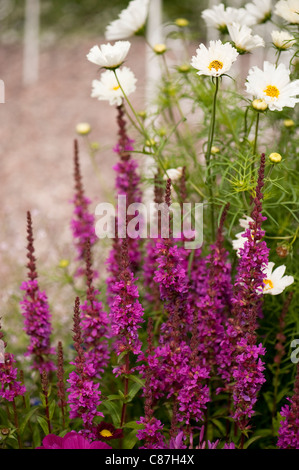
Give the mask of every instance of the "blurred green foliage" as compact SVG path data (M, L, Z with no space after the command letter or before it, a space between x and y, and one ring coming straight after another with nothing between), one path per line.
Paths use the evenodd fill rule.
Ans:
M116 19L121 10L127 7L129 0L113 0L112 2L107 0L40 0L41 10L41 33L49 32L54 33L57 38L62 38L72 34L91 35L98 34L99 36L103 35L106 25L112 20ZM183 2L180 0L163 0L163 22L173 21L178 17L183 17L189 20L195 32L202 28L202 22L200 14L207 4L207 0L188 0L188 2ZM3 14L0 13L0 20L1 28L0 37L9 32L13 32L16 40L22 36L24 20L25 0L2 0L7 3L7 8L3 10Z

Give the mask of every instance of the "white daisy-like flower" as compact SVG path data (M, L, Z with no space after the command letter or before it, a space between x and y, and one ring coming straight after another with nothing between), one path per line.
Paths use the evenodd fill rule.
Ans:
M253 220L250 216L243 216L243 218L239 219L239 222L240 226L245 230L236 234L236 239L232 241L232 245L234 250L236 250L238 258L239 256L240 258L240 251L244 246L245 242L247 241L247 237L245 236L246 230L250 228L249 223L254 221Z
M114 105L118 106L122 104L124 96L121 87L122 87L124 91L124 93L128 96L136 90L136 83L137 79L131 70L127 66L117 70L117 76L121 85L120 86L117 80L113 71L107 70L102 73L100 80L92 80L92 90L91 97L95 97L99 100L105 100L109 101L110 105Z
M238 8L240 9L230 7L226 8L223 3L213 6L212 8L204 10L201 15L208 27L214 27L224 33L227 32L227 26L235 22L244 25L244 24L249 26L255 24L255 18L244 9L246 8Z
M269 19L271 18L272 2L272 0L253 0L253 2L249 3L248 2L245 6L246 11L253 17L255 18L257 24L260 24L265 22Z
M290 72L283 63L279 64L278 67L266 61L264 62L263 71L256 66L252 67L249 71L246 84L246 89L249 94L256 98L263 99L267 103L270 110L276 110L280 111L285 107L294 107L299 100L299 99L294 97L299 94L299 80L290 81Z
M232 41L234 45L240 54L248 52L258 47L264 47L265 45L263 38L258 35L252 35L252 29L245 25L241 25L237 23L233 23L230 25L228 25L228 31Z
M87 55L87 59L91 62L104 68L110 69L114 69L119 67L124 61L132 44L128 41L118 41L113 45L109 44L111 43L101 45L100 47L96 45L92 47Z
M299 24L299 0L281 0L277 2L275 6L274 13L282 18L288 22L292 24Z
M277 295L283 292L284 289L289 286L294 282L294 276L284 276L285 271L287 266L282 265L273 270L274 266L274 262L269 262L267 266L263 270L266 276L267 277L263 280L264 284L263 293L266 294Z
M204 75L213 76L217 77L224 74L228 72L233 64L237 58L238 54L237 50L229 43L222 43L220 39L216 41L210 41L208 49L204 44L200 44L199 48L196 51L196 55L192 57L191 64L194 68L198 70L197 75Z
M145 24L147 18L149 5L149 0L132 0L126 9L121 11L118 18L107 26L105 33L106 40L112 40L123 39L128 38L134 35L139 33L143 28Z
M277 49L282 50L286 50L292 47L296 42L295 37L288 33L289 32L283 31L274 30L271 32L272 42Z
M166 174L164 174L163 179L166 180L169 178L173 181L172 182L178 181L182 176L183 172L183 168L181 167L177 167L179 168L173 168L166 170Z

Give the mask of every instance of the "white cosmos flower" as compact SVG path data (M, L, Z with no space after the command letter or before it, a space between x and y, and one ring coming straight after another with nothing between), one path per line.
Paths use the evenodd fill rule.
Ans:
M114 69L120 66L124 61L129 51L131 44L129 41L118 41L113 45L109 44L111 43L101 45L100 47L96 45L92 47L87 55L87 59L91 62L104 68L110 69Z
M210 41L208 49L204 44L200 44L199 48L196 51L196 56L193 56L191 60L191 64L194 68L198 70L197 75L204 75L213 76L217 77L229 71L233 63L237 58L238 54L237 50L228 43L223 44L220 40L215 41Z
M246 230L250 228L249 223L254 221L253 220L250 216L243 216L244 218L239 219L239 223L242 228L245 230L236 234L236 239L232 241L232 243L233 249L237 251L237 256L240 257L240 252L239 250L243 248L245 243L246 242L248 238L245 236Z
M172 182L178 181L182 176L183 172L183 168L181 167L177 167L179 168L173 168L166 170L166 174L164 174L163 179L166 180L169 178L173 181Z
M286 50L292 47L296 42L295 37L288 33L289 32L283 31L273 30L271 33L272 41L275 47L276 47L281 50Z
M266 22L271 17L272 1L273 0L253 0L253 2L245 4L245 8L248 13L255 18L257 24Z
M259 47L264 47L265 45L263 38L258 35L252 35L252 29L245 25L241 25L237 23L233 23L230 25L228 25L228 31L231 38L235 46L239 53L244 53L249 52L253 49Z
M126 9L121 11L118 18L107 26L105 33L106 40L112 40L123 39L128 38L138 33L144 27L148 14L149 0L132 0Z
M277 295L283 292L283 290L294 282L293 276L284 276L285 271L287 266L283 265L278 267L273 271L274 266L274 262L269 262L267 266L263 270L266 276L267 277L263 280L264 284L263 293L266 294Z
M100 80L92 80L92 91L91 96L96 98L99 100L105 100L109 101L110 105L120 106L124 97L123 93L116 79L114 72L110 70L106 70L106 71L102 73ZM127 96L134 92L136 88L136 82L137 80L132 71L128 67L124 67L117 70L117 76L122 87L124 91Z
M276 3L274 13L279 16L286 20L288 22L292 24L299 24L299 0L281 0Z
M283 63L279 64L278 67L266 61L264 62L263 71L256 66L252 67L249 71L246 84L246 89L249 94L258 99L262 99L267 103L270 110L276 110L280 111L285 107L294 107L299 100L296 96L299 92L299 80L295 80L291 82L289 77L290 72Z
M244 24L249 26L255 24L255 18L244 9L246 8L238 8L240 9L230 7L226 8L222 3L214 6L210 9L205 9L202 13L202 17L206 23L208 27L214 27L218 29L222 32L226 32L227 26L235 22L244 25Z

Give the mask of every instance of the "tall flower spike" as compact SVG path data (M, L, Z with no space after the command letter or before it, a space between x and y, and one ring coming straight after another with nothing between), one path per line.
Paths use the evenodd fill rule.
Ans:
M84 432L87 436L92 437L94 424L93 422L95 417L104 415L97 409L101 402L101 391L99 390L99 383L94 383L93 378L95 375L95 370L91 363L86 363L83 347L82 348L83 341L80 324L80 302L79 297L76 297L74 311L74 317L73 337L74 345L77 355L74 362L70 362L75 366L75 370L70 373L67 382L70 382L70 386L67 391L68 393L68 401L70 408L70 419L81 418L83 422Z
M250 227L246 231L247 240L240 252L240 257L237 269L237 275L234 287L233 304L233 313L237 321L235 339L237 339L235 352L233 374L234 381L233 390L233 397L235 409L234 418L241 430L245 429L251 417L254 413L254 406L257 400L258 393L265 380L263 373L264 365L260 357L266 353L262 344L256 345L257 338L256 334L257 318L260 313L262 304L262 296L265 274L263 270L264 266L268 264L268 258L269 250L266 244L262 239L264 232L261 227L265 219L262 215L262 201L263 197L262 188L264 184L265 154L262 154L252 213L253 222L249 223Z
M121 270L119 275L119 279L115 284L114 295L114 300L111 306L111 317L112 323L111 327L115 340L115 344L116 354L119 355L124 352L129 353L131 352L136 355L140 354L141 347L141 343L138 336L138 331L143 321L143 308L138 299L139 297L138 289L136 285L136 281L130 267L128 252L128 244L127 239L123 239L121 248L122 260ZM118 375L122 372L120 366L113 370Z
M299 449L299 362L297 365L297 371L295 380L294 391L292 398L288 398L289 404L282 407L280 414L283 416L284 420L280 424L280 428L278 432L279 436L277 444L279 448L286 449Z
M65 427L65 418L66 396L65 390L64 371L64 364L63 347L61 341L58 342L57 353L57 387L58 405L61 409L62 416L63 428Z
M102 303L98 300L99 292L93 285L93 281L94 275L92 266L90 241L87 241L85 250L86 262L86 279L87 289L85 302L81 306L81 321L82 335L85 346L85 359L87 364L93 365L96 377L99 379L107 366L109 359L108 343L109 333L108 317L102 306Z
M25 319L24 324L24 329L30 339L30 343L27 351L24 355L32 355L34 359L33 368L38 369L41 374L44 368L47 371L55 370L55 366L51 357L56 351L50 346L50 338L52 330L51 323L51 317L49 309L48 300L45 292L41 292L38 285L34 251L32 221L30 212L27 212L27 238L28 242L27 249L27 254L28 262L27 264L29 280L22 283L20 289L24 292L23 299L20 303L22 313Z
M154 411L153 407L154 403L153 396L153 391L151 387L151 369L147 363L145 366L145 384L143 390L145 400L144 408L145 416L140 418L137 424L144 424L144 429L137 432L138 439L144 441L144 445L139 448L146 449L160 449L165 448L165 445L162 432L163 428L161 421L154 417ZM147 352L147 360L152 355L153 349L153 321L150 317L148 321L147 334L148 345Z
M75 191L75 195L72 201L74 205L74 210L73 217L71 221L71 228L77 253L77 256L76 260L85 262L85 250L87 239L93 246L97 240L94 227L95 220L93 214L89 213L88 207L91 203L90 199L85 196L80 168L79 155L78 142L75 138L74 143L74 169ZM80 275L84 274L84 270L82 266L80 266L75 274ZM99 273L94 272L95 278Z
M134 149L133 145L133 140L128 137L126 129L126 122L124 116L125 111L123 105L119 105L117 109L118 139L117 145L113 149L119 156L119 161L113 168L116 174L115 186L117 196L126 196L126 212L129 205L133 203L141 203L140 178L137 172L138 165L136 160L131 158L130 152ZM118 226L125 223L125 220L120 220L116 217L114 222L115 228L115 236L113 241L113 245L111 249L106 263L108 267L107 290L107 300L110 307L113 300L115 284L120 273L120 263L121 241L118 237ZM129 260L131 268L134 274L139 267L141 259L138 239L129 238L128 243ZM134 216L130 216L128 221Z
M0 325L0 340L3 347L3 357L1 357L2 361L0 363L0 397L11 402L18 396L23 396L26 392L26 388L22 383L17 380L17 368L13 365L16 361L13 354L5 352L6 342L3 341L4 335L1 329L1 322Z

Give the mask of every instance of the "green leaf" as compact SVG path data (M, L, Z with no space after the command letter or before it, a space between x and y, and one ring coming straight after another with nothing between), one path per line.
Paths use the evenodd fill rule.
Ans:
M254 436L249 439L244 445L244 449L246 449L254 442L260 439L261 439L262 436L258 435L259 436Z
M138 440L137 435L136 437L137 429L133 429L128 435L124 437L123 442L123 448L126 449L132 449L135 445Z
M140 384L141 387L144 387L145 383L145 380L143 380L138 376L130 375L129 379L132 380L132 381L137 383Z
M51 420L53 417L56 405L55 400L52 400L52 401L49 406L49 416Z
M108 413L111 417L114 426L117 427L119 426L121 419L121 414L120 409L119 402L109 401L104 401L103 400L102 405L104 405L108 412Z
M143 429L144 425L140 423L139 425L136 421L131 421L126 423L125 423L124 427L126 428L130 428L140 430L138 429Z
M43 431L45 435L49 434L48 424L46 420L43 417L39 416L38 415L37 420Z
M136 394L138 393L142 386L140 383L136 383L136 382L129 388L128 397L128 401L132 401Z
M23 433L28 422L34 414L38 409L37 407L33 408L24 416L24 417L20 426L20 431L21 435Z

